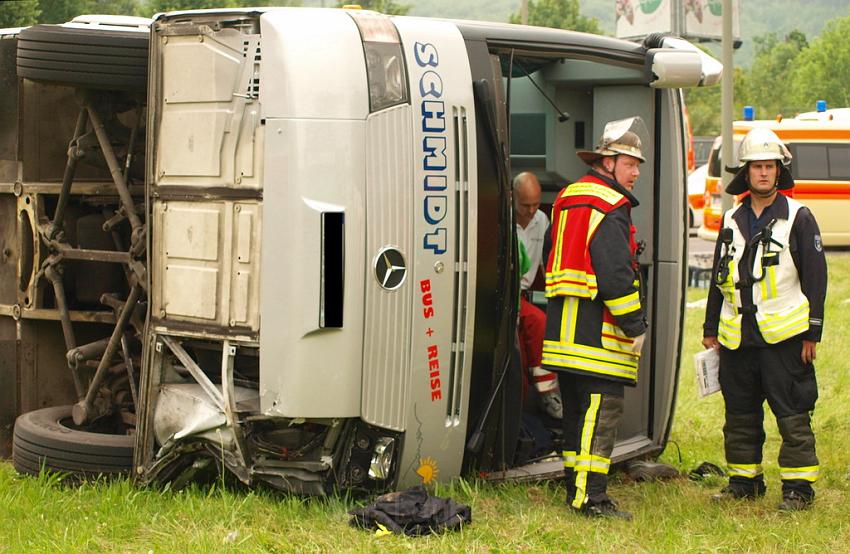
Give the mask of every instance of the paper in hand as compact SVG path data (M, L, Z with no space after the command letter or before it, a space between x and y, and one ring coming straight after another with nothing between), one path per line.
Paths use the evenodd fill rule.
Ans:
M713 348L708 348L694 355L696 375L700 397L705 397L720 390L719 377L719 354L717 350Z

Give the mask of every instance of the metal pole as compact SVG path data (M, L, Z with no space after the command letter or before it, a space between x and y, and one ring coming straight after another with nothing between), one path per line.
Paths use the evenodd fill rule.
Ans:
M684 35L684 29L683 20L681 16L682 8L682 0L673 0L671 3L671 24L670 31L674 36L681 37Z
M721 85L721 119L722 153L721 183L723 188L721 204L723 213L732 207L732 197L725 192L725 187L731 180L732 174L726 171L726 167L731 167L733 163L733 138L732 134L733 108L733 81L734 69L733 62L732 11L732 0L723 0L722 9L722 51L723 77Z

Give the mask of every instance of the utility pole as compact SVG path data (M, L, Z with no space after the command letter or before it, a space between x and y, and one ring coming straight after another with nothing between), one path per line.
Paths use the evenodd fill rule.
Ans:
M725 187L731 181L732 175L725 169L732 166L734 158L733 153L734 146L732 133L733 109L733 77L734 73L733 60L733 47L732 24L733 15L732 0L723 0L722 7L722 53L723 75L721 86L721 133L722 137L721 176L722 191L721 202L722 212L726 211L732 207L732 197L725 192Z
M523 25L528 25L528 0L521 0L520 13L520 20Z

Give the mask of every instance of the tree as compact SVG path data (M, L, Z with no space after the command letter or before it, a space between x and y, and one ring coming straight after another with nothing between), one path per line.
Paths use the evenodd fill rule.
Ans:
M3 2L0 6L0 28L8 28L28 26L37 22L40 13L38 0L21 0L14 2Z
M748 75L744 95L740 101L755 108L757 118L771 118L778 114L787 114L799 111L801 106L794 102L791 92L792 81L787 77L796 65L798 57L807 47L808 43L804 34L796 29L789 33L782 42L772 33L755 38L755 56Z
M716 86L684 89L685 103L688 109L692 131L695 136L712 136L720 134L721 124L721 86ZM733 74L733 94L735 101L733 112L740 114L744 104L745 92L749 78L747 72L741 68L735 68Z
M528 25L564 29L599 34L603 34L597 18L590 18L580 15L579 0L528 0ZM515 13L510 16L509 23L521 23L520 13Z
M411 6L407 4L398 4L392 0L358 0L346 1L338 1L336 7L341 7L350 4L356 4L367 10L371 10L389 15L405 15L410 11Z
M850 65L850 43L847 38L850 34L850 16L830 20L822 34L811 42L809 46L800 53L796 60L794 69L788 80L791 84L792 97L796 104L804 109L812 110L817 100L826 100L830 107L850 107L850 82L847 69Z
M745 105L754 106L756 118L766 119L772 118L777 114L793 114L800 111L801 107L792 97L791 90L793 79L788 78L797 63L800 53L807 49L808 43L804 34L794 29L781 42L775 34L770 33L754 38L755 46L755 54L753 63L750 69L736 67L733 72L733 94L734 98L733 117L739 120ZM694 135L710 136L720 133L721 86L716 87L685 89L685 96Z

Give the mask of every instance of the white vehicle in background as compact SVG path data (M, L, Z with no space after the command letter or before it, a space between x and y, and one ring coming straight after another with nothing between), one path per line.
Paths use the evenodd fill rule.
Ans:
M13 458L17 469L35 474L42 466L82 474L131 471L141 482L186 480L214 476L221 465L244 482L321 495L335 488L383 490L450 479L466 471L498 472L495 475L560 476L559 460L510 472L527 460L518 454L523 389L514 340L518 292L510 171L527 169L552 177L552 183L578 177L585 169L573 152L588 147L607 121L639 114L652 130L634 212L640 238L650 326L638 387L629 391L614 460L657 454L664 449L672 420L678 371L686 269L686 202L680 87L717 82L716 66L696 51L669 47L665 37L652 37L645 45L554 29L388 16L361 10L266 8L209 10L158 15L142 57L126 36L137 32L71 35L55 26L35 26L18 37L17 77L11 80L20 105L6 106L2 112L2 140L13 147L0 162L3 239L9 247L0 272L0 357L18 360L15 398L3 398L5 418L21 413L14 430ZM17 67L6 55L0 70L6 80Z
M704 200L706 180L708 173L708 164L703 164L690 173L687 178L687 190L689 218L689 228L699 227L702 222L702 210L704 206Z
M778 117L768 120L753 120L752 110L745 106L744 119L733 122L734 158L742 138L753 128L766 128L776 133L790 151L792 159L789 167L795 183L793 188L781 192L800 201L811 210L817 220L824 247L850 247L850 223L846 215L850 206L850 108L827 108L825 101L818 101L816 111L802 113L794 117ZM697 233L702 239L716 241L722 221L721 158L721 145L718 139L710 152L702 224Z

